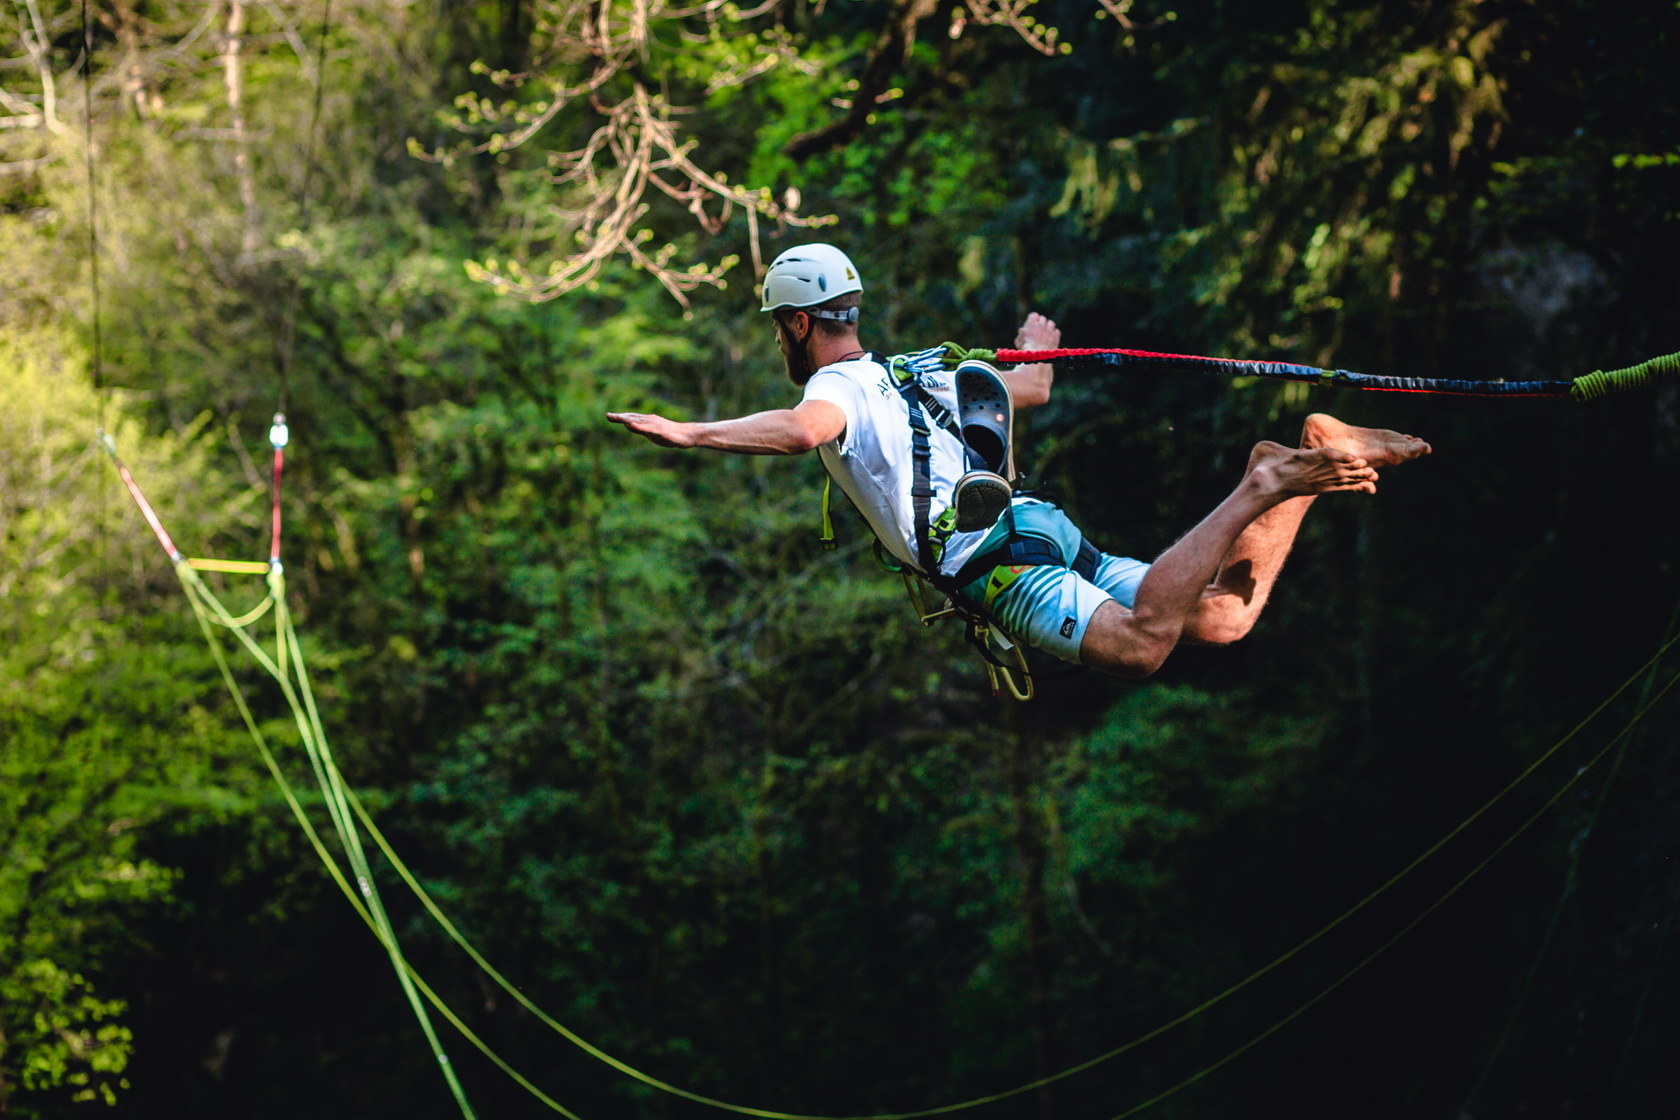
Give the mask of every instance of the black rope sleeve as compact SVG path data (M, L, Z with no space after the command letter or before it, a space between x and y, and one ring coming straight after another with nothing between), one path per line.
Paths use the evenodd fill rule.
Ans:
M1122 369L1158 371L1171 370L1214 372L1233 377L1256 377L1359 390L1495 397L1518 396L1535 397L1568 397L1574 382L1566 380L1515 381L1402 377L1363 374L1347 370L1318 368L1298 364L1137 352L1097 351L1055 357L1056 364L1074 367L1103 366ZM1014 354L1003 350L998 359L1007 361Z

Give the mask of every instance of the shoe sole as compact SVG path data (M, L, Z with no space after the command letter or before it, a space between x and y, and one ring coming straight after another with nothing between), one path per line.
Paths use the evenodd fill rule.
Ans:
M974 532L989 529L1009 506L1012 496L1012 487L1003 477L991 471L971 471L958 480L953 500L956 511L955 527L958 532Z

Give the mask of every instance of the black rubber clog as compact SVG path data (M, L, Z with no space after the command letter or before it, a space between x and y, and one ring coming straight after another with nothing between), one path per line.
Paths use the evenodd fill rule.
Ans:
M989 471L1008 480L1013 478L1012 437L1013 407L1008 387L994 368L983 362L970 360L962 363L955 370L954 379L958 408L957 420L962 438L971 452L971 466Z

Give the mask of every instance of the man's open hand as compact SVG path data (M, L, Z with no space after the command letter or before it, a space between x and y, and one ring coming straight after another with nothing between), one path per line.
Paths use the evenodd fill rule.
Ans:
M684 449L693 448L696 444L693 425L667 419L658 415L629 412L610 413L606 414L608 420L619 424L661 446Z

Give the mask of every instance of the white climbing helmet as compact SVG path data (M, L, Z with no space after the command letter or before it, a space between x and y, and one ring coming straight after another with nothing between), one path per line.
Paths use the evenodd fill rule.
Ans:
M817 243L788 249L777 256L768 269L763 286L761 311L767 312L782 308L808 308L843 294L861 291L863 287L856 268L845 254L832 245Z

